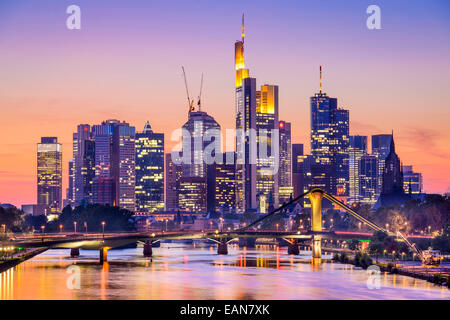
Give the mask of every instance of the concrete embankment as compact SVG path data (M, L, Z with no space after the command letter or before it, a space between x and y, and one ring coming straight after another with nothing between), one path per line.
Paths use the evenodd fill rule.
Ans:
M18 253L16 254L12 257L7 260L3 261L0 261L0 272L3 272L39 254L47 250L49 248L32 248L34 249L29 249L23 252Z

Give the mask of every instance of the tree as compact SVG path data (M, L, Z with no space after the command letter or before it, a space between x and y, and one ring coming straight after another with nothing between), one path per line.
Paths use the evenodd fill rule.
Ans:
M24 212L16 208L6 208L0 207L0 225L5 225L5 232L11 231L12 232L21 232L26 230L27 226L25 222L25 217ZM0 230L3 231L3 229Z

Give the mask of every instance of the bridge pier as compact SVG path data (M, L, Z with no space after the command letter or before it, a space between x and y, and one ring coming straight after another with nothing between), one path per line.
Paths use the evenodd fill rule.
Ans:
M296 239L292 239L292 242L289 243L288 248L288 254L291 255L299 255L300 252L299 247L298 240Z
M107 262L107 252L108 248L104 247L99 249L100 264L104 264L102 263Z
M321 237L316 235L312 237L312 263L315 264L320 264L321 262Z
M239 247L255 248L256 246L256 238L239 238L238 241Z
M143 252L144 257L152 257L152 242L148 240L146 240L144 245Z
M80 255L79 248L71 248L70 255L72 258L77 257Z
M226 238L220 239L220 242L218 244L218 254L221 255L226 255L228 254L227 243Z

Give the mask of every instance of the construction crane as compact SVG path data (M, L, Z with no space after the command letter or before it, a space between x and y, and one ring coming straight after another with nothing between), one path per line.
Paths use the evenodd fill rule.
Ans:
M188 88L187 80L185 70L183 65L182 68L184 78L185 86L187 97L188 102L189 112L194 111L193 102L194 100L190 98Z
M202 72L201 81L200 88L200 92L198 98L198 110L201 111L201 98L203 83L203 74Z

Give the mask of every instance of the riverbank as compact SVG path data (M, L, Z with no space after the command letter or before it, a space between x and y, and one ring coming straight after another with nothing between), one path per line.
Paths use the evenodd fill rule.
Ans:
M0 273L5 271L31 258L41 253L46 251L48 248L31 248L29 249L25 249L22 251L13 255L13 256L4 261L0 261Z

